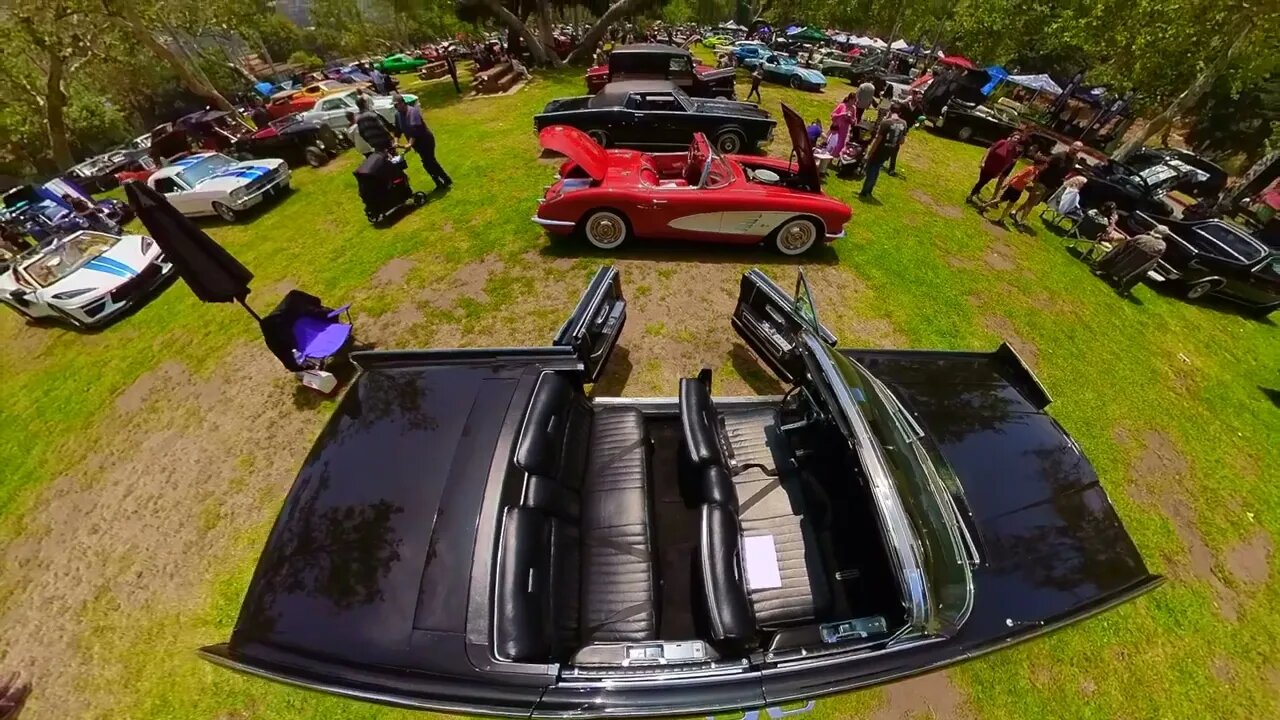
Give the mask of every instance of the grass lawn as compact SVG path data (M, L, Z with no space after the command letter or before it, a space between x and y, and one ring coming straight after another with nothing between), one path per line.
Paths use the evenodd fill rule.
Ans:
M854 183L830 178L826 190L854 206L847 238L803 261L825 321L847 345L989 350L1006 338L1027 358L1056 400L1051 409L1091 459L1149 565L1171 581L1153 594L1065 631L928 677L818 702L822 717L905 717L916 711L943 717L1280 717L1280 584L1271 583L1280 528L1280 413L1264 391L1280 387L1280 334L1273 322L1247 319L1216 303L1191 304L1141 286L1128 301L1097 280L1038 220L1028 233L998 229L962 203L983 149L913 130L902 152L900 177L881 176L874 203L856 202ZM23 667L35 675L36 688L24 719L101 718L165 719L410 717L409 713L298 691L214 668L194 657L195 647L227 638L261 544L296 470L332 407L284 376L242 309L200 304L180 282L123 320L96 334L27 325L11 313L0 313L0 668ZM459 101L447 80L404 88L419 93L456 188L384 229L366 223L350 172L358 159L351 152L321 170L297 169L293 195L247 222L207 228L257 275L249 302L264 312L291 286L354 306L358 335L388 348L545 344L598 264L615 261L622 271L631 317L604 384L626 395L674 395L677 378L713 366L723 393L773 392L778 387L737 340L728 323L741 271L759 265L786 286L797 266L762 250L634 245L611 258L574 243L549 243L528 218L556 165L539 157L530 117L550 98L582 92L579 71L539 76L520 92L497 98ZM837 79L822 95L764 86L765 106L787 101L807 118L825 117L848 86ZM411 154L410 179L425 191L431 184Z

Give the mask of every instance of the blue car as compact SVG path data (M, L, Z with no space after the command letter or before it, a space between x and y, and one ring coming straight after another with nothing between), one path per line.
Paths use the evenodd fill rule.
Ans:
M759 63L764 73L764 79L773 82L787 85L794 89L820 91L826 86L826 78L819 70L802 67L795 58L788 56L771 54L764 57Z
M762 43L751 41L745 41L735 44L732 50L732 54L736 57L737 64L745 67L752 68L772 52L767 46Z

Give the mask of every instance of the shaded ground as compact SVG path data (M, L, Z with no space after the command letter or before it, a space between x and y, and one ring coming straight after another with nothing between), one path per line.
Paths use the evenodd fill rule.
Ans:
M1280 509L1273 468L1280 467L1280 418L1262 388L1276 387L1280 353L1275 327L1138 290L1141 305L1121 301L1048 235L1005 231L962 204L981 149L916 132L902 152L903 178L883 177L876 189L881 205L856 205L848 237L803 262L823 321L849 346L990 349L1005 339L1026 359L1057 400L1051 410L1087 452L1149 564L1172 579L1159 593L1051 637L937 674L819 702L815 715L836 717L1262 717L1280 714L1280 586L1271 582ZM195 660L193 648L227 637L256 556L283 494L333 403L299 388L264 349L250 320L235 306L202 306L179 284L118 325L94 335L25 325L6 313L0 320L0 400L7 422L0 425L0 665L29 668L37 687L24 718L310 718L411 716L240 677ZM350 153L322 172L295 172L298 192L248 224L209 229L258 275L251 301L262 310L297 286L337 304L353 302L358 336L384 347L523 345L547 343L600 263L617 263L631 306L623 339L595 393L674 395L678 377L712 367L718 394L775 393L784 390L728 328L741 271L758 265L789 287L798 265L760 250L637 245L608 257L575 243L548 243L527 220L537 193L555 169L538 161L527 117L550 97L578 93L581 77L565 72L506 97L459 104L437 83L423 93L456 189L384 229L368 227L350 181ZM765 87L769 105L783 98L807 116L826 113L840 88L818 96ZM857 186L833 179L827 191L850 199Z

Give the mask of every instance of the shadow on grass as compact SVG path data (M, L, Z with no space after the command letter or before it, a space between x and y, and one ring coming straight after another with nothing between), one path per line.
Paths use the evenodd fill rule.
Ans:
M1275 407L1280 408L1280 390L1266 387L1264 386L1258 386L1258 388L1271 402Z
M633 369L629 351L626 347L620 345L614 348L607 361L602 375L592 388L590 397L616 397L621 395L629 379Z
M730 362L737 373L752 390L761 395L776 395L784 393L786 389L768 369L761 365L754 354L743 344L734 342L729 354Z
M1183 294L1187 285L1172 285L1168 283L1161 283L1145 282L1152 290L1163 296L1220 313L1238 316L1266 326L1277 326L1277 322L1268 315L1262 315L1262 310L1255 306L1249 306L1237 303L1222 297L1211 295L1206 295L1196 299L1185 298Z
M633 240L624 249L611 251L598 249L584 240L574 237L549 236L550 240L539 252L545 256L557 258L595 258L603 260L635 260L746 264L750 263L809 265L837 265L840 259L833 246L825 243L799 256L786 256L759 245L750 246L663 240Z
M854 196L858 202L865 204L879 206L884 204L877 198L873 196L867 196L858 194Z
M357 369L354 363L350 361L349 357L345 357L330 366L328 370L336 377L338 383L334 391L327 396L298 382L294 389L293 402L296 408L302 410L313 410L326 405L331 405L341 396L343 391L355 377Z

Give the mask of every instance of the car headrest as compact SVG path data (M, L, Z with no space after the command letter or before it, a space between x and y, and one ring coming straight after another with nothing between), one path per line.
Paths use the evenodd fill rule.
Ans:
M719 647L737 651L751 647L757 640L754 615L750 604L741 562L740 528L736 512L722 505L710 503L703 505L700 520L700 566L702 586L709 629L714 643Z
M552 655L555 639L552 578L553 521L543 513L532 508L514 507L508 509L504 520L495 597L494 628L496 651L499 658L517 662L546 660Z
M679 386L679 409L686 457L694 467L703 468L714 465L722 466L726 464L721 451L716 433L716 418L708 384L697 378L681 378Z
M589 431L590 408L581 400L579 388L562 374L548 372L541 377L530 403L515 453L515 463L531 475L550 476L571 487L577 487L581 479L586 450L585 437L578 437Z

